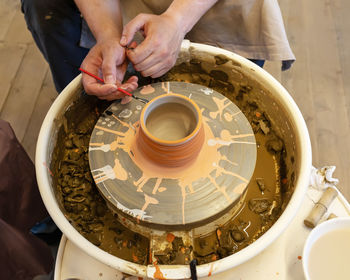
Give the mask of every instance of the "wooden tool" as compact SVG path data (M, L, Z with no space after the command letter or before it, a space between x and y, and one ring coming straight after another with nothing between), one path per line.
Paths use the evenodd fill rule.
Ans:
M327 211L330 205L336 197L337 197L338 193L334 188L328 187L321 197L320 199L315 205L308 216L304 221L304 223L307 227L314 228Z

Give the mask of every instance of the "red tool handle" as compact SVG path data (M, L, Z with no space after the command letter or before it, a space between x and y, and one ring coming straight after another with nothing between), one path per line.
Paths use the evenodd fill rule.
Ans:
M80 71L85 73L92 77L93 77L98 80L102 82L103 84L104 82L105 81L101 78L85 70L86 69L79 68Z
M103 83L104 83L104 80L101 78L85 70L86 69L79 68L80 71L85 73L90 76L93 77ZM132 94L126 91L125 90L118 87L118 89L117 90L127 95L132 96Z

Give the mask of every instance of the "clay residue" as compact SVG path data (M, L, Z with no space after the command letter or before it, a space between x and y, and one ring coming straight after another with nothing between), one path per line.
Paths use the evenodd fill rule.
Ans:
M61 208L67 218L78 231L93 244L114 255L127 260L141 264L147 264L148 260L149 240L143 236L128 229L119 222L116 215L108 209L104 200L99 193L91 176L87 154L90 136L95 123L100 115L100 111L104 110L107 106L102 102L96 102L95 98L86 97L80 99L65 115L64 125L60 129L58 136L58 140L53 153L53 158L50 169L55 170L54 183ZM125 177L125 173L115 172L120 163L116 162L114 169L103 170L97 180L103 180L107 177L119 176L120 180ZM100 143L94 146L104 149L109 148Z
M153 93L155 89L150 85L145 85L140 92L142 95L147 95Z
M279 216L282 196L279 192L279 177L278 170L275 169L277 157L268 152L266 146L266 138L260 133L256 135L256 139L259 144L256 168L252 177L248 185L247 192L243 206L235 217L229 222L221 227L215 232L206 236L196 238L194 244L194 251L199 264L206 263L215 259L220 259L238 251L254 241L268 229ZM257 178L264 178L265 186L264 192L261 191L256 181Z

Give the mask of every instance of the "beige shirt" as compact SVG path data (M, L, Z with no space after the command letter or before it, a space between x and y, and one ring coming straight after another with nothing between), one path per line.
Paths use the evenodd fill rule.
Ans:
M219 0L198 22L186 36L192 42L208 44L221 47L234 52L250 59L277 60L295 60L295 56L291 50L285 31L280 9L277 0ZM122 0L123 18L125 24L139 13L150 13L159 14L166 10L173 0ZM84 46L84 38L82 40Z

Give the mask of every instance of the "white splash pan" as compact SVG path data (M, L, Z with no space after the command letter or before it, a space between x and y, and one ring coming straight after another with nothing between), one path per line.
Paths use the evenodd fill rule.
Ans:
M292 98L285 88L267 72L241 56L225 50L207 45L190 43L185 40L181 51L185 53L193 50L215 56L221 54L240 64L243 72L254 76L274 98L283 109L294 131L298 153L295 158L299 161L299 167L296 176L295 190L287 206L282 214L272 227L255 242L238 252L225 258L203 265L197 266L197 273L198 277L213 275L239 265L245 262L260 253L279 237L292 221L300 206L307 189L310 175L312 157L311 152L311 146L307 127L300 111ZM101 262L125 273L141 277L153 277L156 268L152 265L145 266L126 261L110 254L97 247L84 238L68 221L60 209L53 190L49 171L47 166L50 161L58 127L57 120L72 102L81 87L81 74L65 88L52 105L43 122L37 144L35 165L39 189L46 208L54 221L68 239L88 254ZM190 278L190 270L188 265L160 265L159 268L166 279L175 279Z

